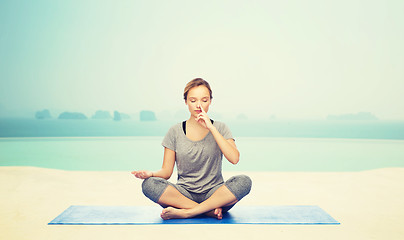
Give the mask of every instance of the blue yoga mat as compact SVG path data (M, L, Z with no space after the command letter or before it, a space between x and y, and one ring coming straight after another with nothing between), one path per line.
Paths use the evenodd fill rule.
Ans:
M188 219L179 219L161 220L160 215L162 208L157 206L79 206L75 205L71 206L49 223L49 225L139 225L162 224L340 224L338 222L318 206L236 206L227 213L224 214L222 220L218 220L210 217L199 217Z

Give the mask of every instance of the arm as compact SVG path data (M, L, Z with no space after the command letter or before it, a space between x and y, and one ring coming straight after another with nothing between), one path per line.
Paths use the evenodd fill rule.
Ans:
M142 179L146 179L150 177L160 177L165 179L169 179L171 176L174 168L175 160L175 152L172 150L168 148L164 148L164 155L163 164L161 169L155 172L147 171L132 171L131 173L136 177Z
M227 160L233 164L237 164L239 162L239 158L240 154L233 139L228 139L226 140L212 124L212 128L209 129L216 141L223 154L226 158Z
M210 120L207 114L202 107L203 106L200 106L201 112L196 119L196 121L211 132L214 138L226 159L233 164L237 164L239 162L239 158L240 154L233 139L228 139L226 140L213 125Z

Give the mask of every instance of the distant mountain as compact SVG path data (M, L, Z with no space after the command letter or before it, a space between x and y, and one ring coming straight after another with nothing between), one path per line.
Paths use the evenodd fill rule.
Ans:
M149 111L145 110L140 112L140 121L155 121L157 120L154 112L153 111Z
M114 115L113 120L118 121L126 119L130 119L130 116L128 114L117 112L119 111L114 111Z
M97 110L99 111L96 111L94 115L93 114L92 119L112 119L112 117L110 113L108 112L110 111Z
M79 120L83 119L87 119L87 118L83 113L75 112L64 112L59 115L58 119L75 119Z
M327 120L378 120L378 118L376 116L369 112L358 112L358 113L351 114L353 113L348 114L336 115L329 115L327 116Z
M121 119L121 115L118 111L114 111L114 116L113 120L116 121L120 121Z
M51 118L50 111L47 109L45 109L41 111L37 111L35 114L35 118L38 119L49 119Z

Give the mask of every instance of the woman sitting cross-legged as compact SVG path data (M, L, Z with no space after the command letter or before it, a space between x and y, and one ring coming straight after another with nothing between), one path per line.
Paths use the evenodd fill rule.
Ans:
M222 175L222 159L224 155L227 160L233 164L237 164L240 155L230 130L224 123L211 120L207 115L212 99L212 92L208 82L198 77L187 84L184 93L184 99L190 113L190 118L186 121L176 124L170 128L162 143L164 147L164 156L162 168L157 172L145 171L133 171L132 174L136 177L144 180L142 184L143 193L150 199L163 207L161 215L162 219L189 218L203 214L219 219L239 201L251 191L252 180L246 175L233 176L225 182ZM176 185L166 180L171 177L175 164L177 164L178 180Z

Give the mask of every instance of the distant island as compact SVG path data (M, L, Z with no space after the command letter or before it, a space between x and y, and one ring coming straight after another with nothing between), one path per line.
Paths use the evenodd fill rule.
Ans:
M333 115L328 115L326 119L329 120L378 120L378 118L376 116L369 112L357 112L359 113L351 114Z
M97 111L96 111L94 115L93 114L92 119L112 119L112 117L110 113L107 111L99 110Z
M87 118L83 113L75 112L64 112L59 115L58 119L76 119L78 120L87 119Z
M117 112L119 111L114 111L114 115L113 120L118 121L125 119L130 119L130 116L128 114Z
M47 109L45 109L41 111L37 111L35 114L35 118L38 119L48 119L52 118L49 110Z
M125 119L131 119L130 115L116 111L114 111L114 116L111 116L110 111L98 110L92 115L91 119L99 120L99 119L119 121ZM85 114L78 112L64 112L59 115L58 119L71 119L75 120L80 119L87 119L87 117ZM48 119L52 118L49 109L44 109L46 110L37 111L35 114L35 118L38 119Z
M118 111L114 111L114 119L113 117L114 121L120 121L121 119L121 115Z
M152 111L151 111L144 110L140 112L140 121L155 121L157 120L154 112Z

